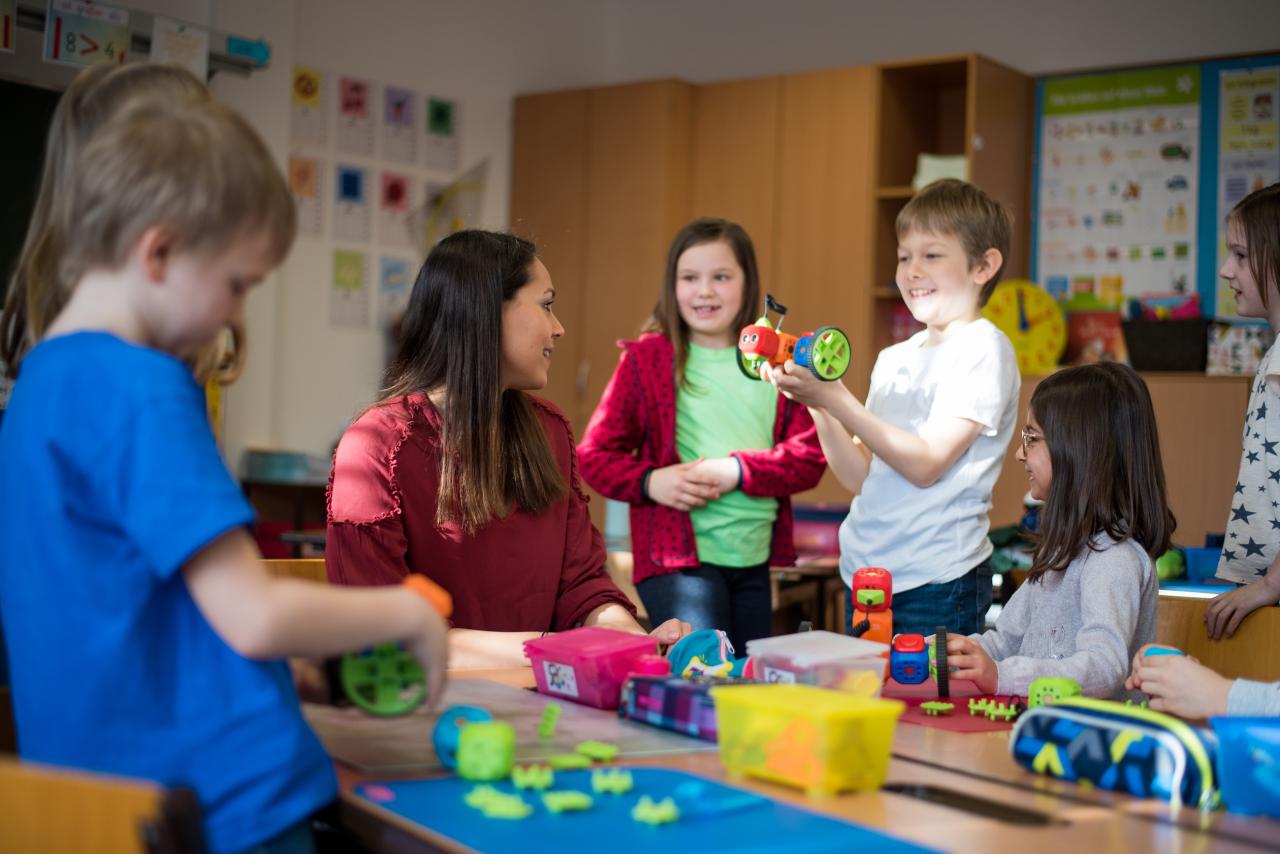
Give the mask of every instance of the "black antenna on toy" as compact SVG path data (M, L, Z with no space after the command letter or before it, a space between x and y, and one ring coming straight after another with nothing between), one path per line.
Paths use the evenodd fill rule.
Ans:
M774 331L780 331L784 320L788 310L787 307L781 304L770 294L766 293L766 311L772 311L778 314L778 320Z

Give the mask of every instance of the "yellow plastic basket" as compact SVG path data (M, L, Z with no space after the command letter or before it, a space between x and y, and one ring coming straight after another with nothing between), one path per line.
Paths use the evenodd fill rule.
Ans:
M884 784L895 725L906 705L899 701L855 696L849 693L803 685L770 684L712 687L716 708L719 748L722 763L731 775L750 775L799 787L812 795L830 795L847 790L871 790Z

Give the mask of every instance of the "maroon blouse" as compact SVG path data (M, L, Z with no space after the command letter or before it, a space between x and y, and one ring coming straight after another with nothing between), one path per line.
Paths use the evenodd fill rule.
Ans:
M439 413L422 392L369 409L346 431L336 451L328 492L328 522L325 555L329 582L350 585L395 585L411 572L426 575L448 590L454 600L454 627L496 631L540 631L569 629L580 624L595 607L616 602L635 614L635 608L606 575L603 539L591 520L579 477L571 427L561 412L546 401L531 396L571 493L540 515L516 510L505 519L494 520L468 537L452 525L441 529L434 524L439 480Z

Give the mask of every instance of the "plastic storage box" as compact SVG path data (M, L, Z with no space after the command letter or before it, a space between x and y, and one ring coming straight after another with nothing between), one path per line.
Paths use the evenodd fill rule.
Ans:
M895 724L906 705L900 701L861 697L806 685L766 685L714 686L711 691L716 707L720 757L729 774L749 775L802 788L810 795L832 795L845 790L869 790L878 788L885 779Z
M1217 774L1221 797L1227 809L1232 812L1255 815L1260 814L1280 819L1280 719L1256 717L1216 717L1209 720L1218 739Z
M530 659L538 690L542 693L605 709L616 709L619 705L622 683L633 670L643 669L637 661L643 657L657 654L657 644L653 638L599 627L583 627L527 641L524 645L525 654Z
M754 659L754 670L757 681L803 684L848 691L867 697L877 697L884 680L889 647L885 644L825 631L812 631L750 641L747 645L747 654Z
M1221 548L1210 548L1190 547L1183 549L1186 568L1186 577L1192 581L1204 580L1215 576L1221 554Z

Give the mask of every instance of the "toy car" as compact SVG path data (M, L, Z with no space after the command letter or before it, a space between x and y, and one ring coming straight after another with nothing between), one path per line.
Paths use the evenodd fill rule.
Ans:
M743 328L738 343L738 364L744 375L753 380L759 380L761 366L767 363L778 369L790 359L798 365L808 368L819 380L836 381L847 372L851 359L850 343L844 332L835 327L825 326L797 337L781 332L781 326L788 309L776 301L772 295L766 295L766 312L756 323ZM776 327L769 319L769 310L779 315Z

